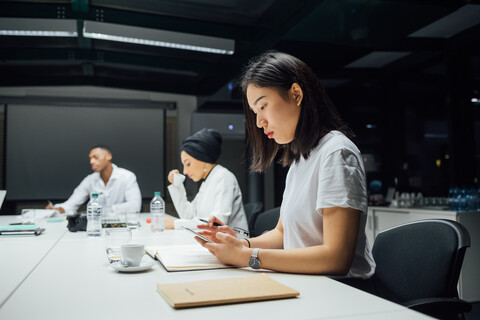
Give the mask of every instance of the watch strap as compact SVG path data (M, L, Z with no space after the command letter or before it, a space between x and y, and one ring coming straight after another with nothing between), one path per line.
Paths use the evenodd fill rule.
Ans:
M260 249L258 248L254 248L252 252L251 256L249 260L249 266L253 269L260 269L261 267L261 263L258 258L258 253Z

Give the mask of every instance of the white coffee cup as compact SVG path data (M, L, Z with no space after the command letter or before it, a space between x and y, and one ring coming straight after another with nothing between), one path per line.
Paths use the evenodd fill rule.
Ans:
M173 178L173 185L177 186L177 187L181 185L185 180L185 176L183 174L177 173L176 173Z
M122 254L122 258L126 263L129 267L134 267L139 266L142 260L144 253L144 245L142 244L125 244L121 246Z

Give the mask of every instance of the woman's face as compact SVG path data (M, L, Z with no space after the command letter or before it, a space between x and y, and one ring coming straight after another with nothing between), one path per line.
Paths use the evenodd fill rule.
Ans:
M181 154L181 159L183 166L183 174L187 176L194 181L197 182L204 178L205 170L204 172L205 167L205 163L192 157L184 151L182 151Z
M269 139L273 139L279 144L286 144L291 142L294 138L297 125L300 113L300 105L303 95L298 84L294 84L288 93L289 97L288 102L283 98L276 89L266 87L264 88L250 84L247 88L247 100L251 109L256 115L256 125L263 130Z

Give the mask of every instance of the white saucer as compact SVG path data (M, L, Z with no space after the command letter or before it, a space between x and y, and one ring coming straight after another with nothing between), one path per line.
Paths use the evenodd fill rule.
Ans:
M147 270L151 268L155 263L155 261L147 255L145 255L142 260L141 264L139 266L133 267L124 266L119 260L119 262L111 263L110 266L119 272L138 272Z

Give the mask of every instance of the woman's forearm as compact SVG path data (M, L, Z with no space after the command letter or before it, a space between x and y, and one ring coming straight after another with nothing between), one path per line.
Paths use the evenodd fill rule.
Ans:
M287 250L261 249L258 255L262 268L283 272L295 273L316 274L339 275L345 275L349 271L351 264L351 259L342 259L340 255L327 247L322 245L310 247Z
M251 249L252 248L278 249L283 249L283 226L280 218L275 228L257 237L249 239Z
M279 230L276 228L259 236L254 238L249 238L251 248L255 248L276 249L282 249L283 247L283 233Z
M251 239L251 247L257 247L262 248L259 253L259 259L263 268L284 272L338 275L345 275L350 269L356 246L360 215L356 209L335 207L323 209L324 223L324 229L327 225L327 229L324 233L323 244L315 246L285 250L277 250L283 248L283 226L280 219L275 229L259 237Z

